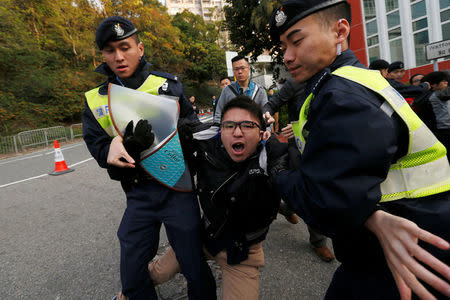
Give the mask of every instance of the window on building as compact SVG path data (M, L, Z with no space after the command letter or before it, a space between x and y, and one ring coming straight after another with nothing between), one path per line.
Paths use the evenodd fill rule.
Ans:
M385 0L386 13L389 44L389 48L391 57L391 61L404 61L403 57L402 36L401 31L400 16L399 5L398 0Z
M415 67L431 63L426 60L425 51L425 47L428 43L437 41L450 39L450 0L361 0L364 16L364 23L366 31L366 37L367 51L370 62L375 59L379 58L382 53L383 58L392 61L401 60L406 62L408 68ZM432 9L427 6L431 4L434 7L439 4L439 9ZM440 22L431 22L431 20L440 20ZM434 28L437 25L442 28Z
M364 17L365 21L366 33L366 41L368 49L369 57L369 63L375 60L380 58L379 42L378 31L376 16L376 9L374 0L363 0Z
M428 28L428 24L426 6L425 0L418 1L412 1L411 6L411 12L413 35L414 45L416 64L418 66L430 63L426 60L425 47L429 42Z
M440 18L442 29L442 34L443 38L441 39L445 40L450 39L450 0L440 0Z

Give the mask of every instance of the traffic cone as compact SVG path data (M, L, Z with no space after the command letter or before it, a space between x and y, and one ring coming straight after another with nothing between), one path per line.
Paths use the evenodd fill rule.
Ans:
M69 169L65 161L61 150L59 144L57 140L54 140L55 156L55 168L53 172L48 174L51 175L59 175L70 172L74 171L73 169Z

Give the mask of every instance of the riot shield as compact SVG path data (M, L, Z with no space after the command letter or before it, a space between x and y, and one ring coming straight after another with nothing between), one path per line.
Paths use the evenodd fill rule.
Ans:
M179 104L176 98L152 95L147 93L109 83L108 92L109 112L114 127L119 135L123 136L123 133L130 120L133 120L135 125L141 119L145 119L152 125L152 129L155 136L155 140L152 146L141 153L141 160L140 165L148 174L164 185L178 191L192 191L192 183L190 174L184 159L177 130L177 124L179 116Z

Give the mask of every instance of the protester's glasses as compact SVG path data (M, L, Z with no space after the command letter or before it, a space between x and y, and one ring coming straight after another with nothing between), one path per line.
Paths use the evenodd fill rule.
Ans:
M234 132L234 131L238 125L240 129L243 133L251 131L255 128L257 128L261 129L261 127L256 123L252 121L245 120L240 122L229 121L225 121L221 123L221 125L222 131L227 132Z

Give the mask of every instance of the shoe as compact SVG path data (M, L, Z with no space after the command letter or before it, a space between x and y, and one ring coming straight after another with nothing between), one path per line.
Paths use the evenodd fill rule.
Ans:
M335 257L333 253L331 252L327 246L324 246L320 247L313 247L314 251L319 257L321 259L326 262L330 262L335 259Z
M289 208L287 204L282 201L281 200L279 210L278 212L283 215L286 219L286 220L292 224L297 224L299 221L299 219L297 215Z
M300 221L299 220L298 216L295 213L287 216L284 216L287 221L292 224L296 224Z

